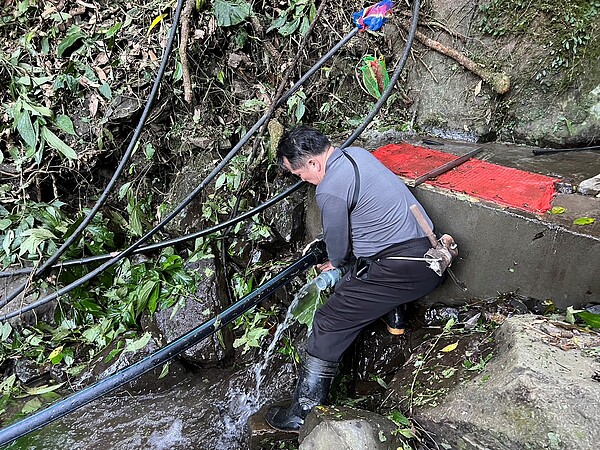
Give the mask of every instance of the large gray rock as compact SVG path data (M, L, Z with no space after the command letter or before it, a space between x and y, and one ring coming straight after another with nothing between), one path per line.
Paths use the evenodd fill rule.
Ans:
M183 300L183 305L179 302L167 309L157 312L152 316L151 321L147 326L154 335L163 345L173 341L214 317L227 308L226 299L223 287L218 285L217 268L212 260L205 259L197 262L194 269L199 273L204 274L204 279L198 284L196 292L191 296ZM231 354L232 350L233 337L230 329L226 327L187 350L181 355L183 359L195 365L206 367L213 366L221 362Z
M299 450L384 450L402 448L402 443L397 434L393 433L397 430L397 426L387 418L372 412L339 406L318 406L311 411L301 429L299 437Z
M600 337L593 333L582 333L553 325L550 321L531 315L509 317L496 332L497 356L490 361L483 372L468 382L455 386L438 407L419 409L415 416L419 423L437 436L437 440L455 448L468 450L475 449L513 450L532 449L562 449L595 450L600 440L600 384L597 380L600 365L597 357L591 356L590 348L598 348Z
M29 311L19 314L8 321L14 326L27 325L31 325L40 321L45 322L52 323L54 319L54 313L57 306L57 301L53 300L41 306ZM8 314L17 311L42 298L52 293L51 288L46 287L41 281L33 284L35 288L32 292L26 295L20 294L5 306L2 309L2 314ZM28 275L0 278L0 297L3 298L9 295L13 292L20 286L27 281Z

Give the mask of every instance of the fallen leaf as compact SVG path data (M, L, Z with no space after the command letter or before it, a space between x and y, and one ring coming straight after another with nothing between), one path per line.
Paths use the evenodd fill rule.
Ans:
M98 109L99 102L98 98L95 94L91 94L89 102L89 105L88 105L91 117L95 117L97 113Z
M167 15L168 14L161 14L155 18L152 22L147 32L148 35L154 27L162 21Z
M482 80L480 80L478 84L477 84L475 88L474 95L477 96L480 94L482 87Z
M573 224L578 225L589 225L594 223L595 221L595 219L593 218L585 217L581 217L576 219L573 221Z
M442 352L450 352L456 349L458 345L459 342L458 341L456 342L448 345L444 347L441 351Z

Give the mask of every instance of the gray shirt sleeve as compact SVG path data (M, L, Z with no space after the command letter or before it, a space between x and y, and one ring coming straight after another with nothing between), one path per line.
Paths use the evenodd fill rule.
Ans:
M324 239L326 244L329 260L334 267L340 267L347 263L351 258L349 213L346 199L335 196L327 193L317 195L316 199L321 211L321 218L323 226Z

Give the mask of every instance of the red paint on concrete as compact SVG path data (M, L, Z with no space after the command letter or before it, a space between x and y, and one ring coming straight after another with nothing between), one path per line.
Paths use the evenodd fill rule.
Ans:
M556 193L555 185L560 179L521 170L498 165L472 158L461 165L424 183L467 194L473 197L492 202L499 205L537 213L544 213L550 209L552 199ZM415 146L408 144L390 144L376 150L372 153L385 165L396 174L405 178L414 179L457 158L458 156L422 147Z

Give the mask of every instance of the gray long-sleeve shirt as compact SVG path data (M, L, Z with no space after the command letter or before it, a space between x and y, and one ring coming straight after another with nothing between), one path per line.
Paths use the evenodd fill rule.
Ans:
M368 151L358 147L349 147L344 150L356 161L360 176L360 189L356 205L349 218L349 211L354 193L355 177L353 164L337 147L327 160L324 178L316 187L316 199L321 211L322 226L329 259L334 266L338 267L347 263L352 255L359 257L369 257L392 245L425 235L409 208L414 204L418 204L433 229L431 221L421 206L403 182Z

